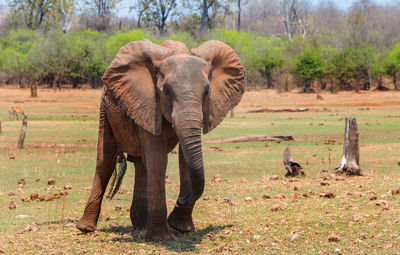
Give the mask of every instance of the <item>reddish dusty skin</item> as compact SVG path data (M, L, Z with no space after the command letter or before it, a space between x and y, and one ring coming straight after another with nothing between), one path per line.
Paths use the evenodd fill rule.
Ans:
M191 56L183 43L168 40L160 46L146 40L138 42L133 42L123 46L103 76L105 88L100 107L98 150L96 169L91 193L82 216L76 227L83 232L95 231L100 212L102 199L108 183L116 164L116 157L125 151L135 166L135 181L131 212L131 220L134 228L146 228L146 241L159 241L173 238L167 224L182 232L193 231L192 211L196 201L201 195L204 189L204 171L201 144L201 128L206 133L216 127L231 108L238 104L246 86L246 76L238 58L230 47L218 41L209 41L193 51L197 56ZM176 206L167 219L167 211L165 193L165 177L168 158L168 153L172 151L179 141L179 161L181 184L179 198Z

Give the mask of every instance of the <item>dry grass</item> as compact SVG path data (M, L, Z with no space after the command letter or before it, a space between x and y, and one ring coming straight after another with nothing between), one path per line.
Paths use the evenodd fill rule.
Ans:
M176 240L157 244L144 242L144 231L132 231L127 209L130 205L133 186L133 165L128 165L129 170L123 185L128 194L120 194L112 201L104 200L103 209L119 226L100 220L97 233L82 236L66 218L79 218L85 205L80 202L87 199L94 171L98 107L101 90L63 91L39 90L39 98L29 98L29 90L0 89L0 116L3 120L3 132L0 136L0 230L0 250L8 254L77 254L81 253L96 254L200 253L251 254L360 253L400 253L399 215L400 211L399 195L395 192L399 187L400 126L400 92L371 92L365 93L343 92L336 94L322 93L324 100L316 100L316 94L276 93L272 91L248 92L235 112L235 118L225 120L219 127L204 138L208 140L253 134L282 135L294 135L295 141L277 143L263 142L214 145L208 144L203 145L206 170L206 191L194 210L196 231L188 234L175 233ZM341 156L345 116L357 116L360 134L361 167L372 176L340 178L332 174ZM29 116L26 148L20 151L15 149L21 122L7 120L7 110L12 104L21 106ZM55 191L45 191L49 177L56 180L55 188L61 188L66 184L73 185L67 196L48 202L24 202L20 200L34 192L49 195ZM285 179L282 158L283 151L289 145L294 159L302 164L307 174L304 178ZM179 190L177 154L171 154L169 158L168 175L172 183L166 185L169 212L173 206ZM302 113L246 113L250 108L267 107L272 109L309 107L311 111ZM41 228L36 232L17 233L34 222ZM18 191L17 181L22 177L26 180L25 186ZM16 201L16 210L8 210L10 201ZM320 197L324 193L333 192L334 198ZM24 219L16 219L17 215L35 216ZM271 175L280 175L277 180L270 179ZM213 181L218 173L222 180ZM9 196L8 192L15 192L16 196ZM327 139L335 141L326 145ZM114 209L121 205L122 211ZM40 182L35 181L40 176Z

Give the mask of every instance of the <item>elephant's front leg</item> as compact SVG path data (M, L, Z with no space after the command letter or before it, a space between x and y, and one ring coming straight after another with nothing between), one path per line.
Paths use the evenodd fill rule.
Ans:
M107 185L116 165L117 147L111 128L107 119L103 108L100 109L100 122L97 152L97 157L96 170L90 195L84 211L84 215L80 219L77 224L77 228L83 232L91 232L95 230L100 212L102 199L106 189Z
M173 210L170 214L168 218L168 222L171 227L181 232L186 232L194 230L194 226L192 218L192 213L195 203L190 196L192 188L186 162L181 148L179 145L179 160L180 182L180 191L178 200ZM190 200L185 202L183 206L180 202L180 200Z
M165 178L167 163L167 158L166 143L162 136L155 136L141 128L140 131L140 138L142 146L142 153L143 161L147 171L147 194L148 208L145 239L148 241L160 241L174 238L167 225L167 213L165 189Z
M141 229L145 228L147 220L148 201L147 198L147 172L141 157L134 157L135 173L135 180L133 198L130 212L130 216L133 228Z

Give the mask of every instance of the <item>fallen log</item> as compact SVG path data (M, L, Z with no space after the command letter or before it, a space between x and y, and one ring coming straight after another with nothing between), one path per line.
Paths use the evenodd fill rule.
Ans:
M20 132L20 136L18 142L18 149L22 149L23 147L24 142L26 134L27 124L27 117L28 116L24 115L22 126Z
M309 108L305 108L289 109L276 109L262 108L258 108L260 109L250 110L246 113L254 113L271 112L304 112L309 111Z
M290 148L287 147L284 151L283 158L283 162L284 166L287 171L288 172L284 175L287 177L292 177L300 175L305 175L304 171L302 167L298 162L294 161L291 155Z
M343 154L341 162L335 169L336 172L341 173L345 173L349 175L362 175L361 170L359 166L359 134L357 124L355 118L346 118L345 133L344 137Z
M287 141L289 141L294 140L293 136L275 136L257 135L251 135L247 136L244 136L231 138L215 140L204 141L203 143L207 144L220 143L233 143L244 142L263 141L273 141L277 142L282 140Z

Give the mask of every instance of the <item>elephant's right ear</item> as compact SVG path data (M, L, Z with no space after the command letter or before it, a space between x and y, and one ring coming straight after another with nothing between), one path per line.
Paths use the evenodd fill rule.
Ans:
M155 64L173 53L170 50L162 46L157 45L148 40L143 40L129 43L121 47L116 57L105 72L102 79L106 87L106 93L110 95L118 103L120 107L126 110L129 117L134 119L135 123L139 125L156 136L161 133L161 113L158 96L156 92L156 69Z

